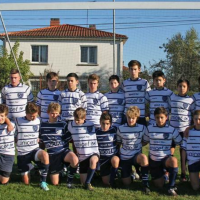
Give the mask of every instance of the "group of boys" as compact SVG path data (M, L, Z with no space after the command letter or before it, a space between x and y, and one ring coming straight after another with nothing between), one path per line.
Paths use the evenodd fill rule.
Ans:
M150 194L149 181L149 169L152 179L157 187L162 187L164 184L164 169L169 172L169 184L168 193L173 196L177 195L176 191L175 182L178 171L178 163L176 158L171 155L172 140L177 144L181 144L182 138L176 128L173 127L168 124L169 106L168 99L173 93L168 89L164 87L165 79L163 72L157 71L153 73L153 79L155 88L151 90L147 80L139 78L139 74L141 69L141 65L139 61L133 60L129 62L129 68L130 78L126 80L120 85L119 77L113 74L109 79L109 83L111 91L103 95L98 91L99 77L95 74L89 75L88 80L89 92L86 94L76 87L79 82L77 74L71 73L67 75L67 89L61 92L57 89L58 81L58 75L51 71L46 78L48 88L40 91L37 96L37 101L33 104L33 96L28 86L20 83L20 76L18 70L12 70L10 74L10 79L11 83L2 89L2 102L5 103L0 105L0 129L1 133L0 138L0 181L3 185L8 182L12 168L15 153L14 148L14 134L18 154L17 159L18 167L21 173L23 182L28 185L30 181L30 171L34 167L31 163L32 161L36 163L40 171L41 181L40 185L43 190L49 190L46 180L47 175L49 172L52 185L59 185L59 174L62 169L64 164L69 166L69 170L67 180L67 188L73 188L73 178L79 164L81 183L89 190L93 190L91 182L96 169L100 165L100 172L103 183L111 187L115 187L115 179L119 166L121 167L121 175L124 185L130 185L131 181L132 166L135 166L137 170L141 168L141 177L143 185L143 189L146 194ZM146 101L150 103L150 117L149 126L147 127L145 108ZM149 142L149 159L142 152L142 146L146 145ZM184 143L181 147L187 151L187 144L188 138L184 138ZM74 152L69 149L69 142L73 141ZM6 118L7 114L10 119L15 121L15 125ZM185 150L183 154L185 160L186 155ZM193 173L198 168L193 169Z

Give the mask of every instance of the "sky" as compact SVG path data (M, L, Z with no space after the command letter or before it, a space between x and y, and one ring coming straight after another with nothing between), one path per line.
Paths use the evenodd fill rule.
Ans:
M133 59L139 60L143 66L150 67L150 64L157 62L161 59L165 59L166 55L160 47L176 34L180 32L183 35L192 27L196 29L200 37L200 10L133 10L116 10L116 33L125 35L129 38L124 46L124 65L127 66L129 61ZM8 32L22 30L27 30L35 28L47 27L50 23L50 18L60 18L60 24L70 24L88 27L88 24L96 24L97 29L112 32L113 13L112 10L65 10L59 11L55 10L53 11L6 11L2 12L3 18ZM68 0L70 1L62 0L57 1L49 0L1 0L1 3L16 3L51 2L91 2L92 0L84 1L86 0ZM132 0L115 0L115 2L137 2ZM96 2L111 2L114 0L96 0ZM0 32L3 32L3 28L0 21ZM178 0L177 2L190 2L185 0ZM176 2L172 1L166 0L165 2ZM196 0L193 0L193 2L200 2ZM162 0L154 0L159 2Z

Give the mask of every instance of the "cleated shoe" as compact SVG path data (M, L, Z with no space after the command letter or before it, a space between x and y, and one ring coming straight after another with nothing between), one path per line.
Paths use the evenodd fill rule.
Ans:
M84 187L85 187L86 190L93 191L94 189L90 183L86 183Z
M178 195L175 190L178 190L175 188L171 188L168 190L168 194L171 196L177 196Z
M41 182L40 187L45 191L49 191L49 190L48 186L46 182Z

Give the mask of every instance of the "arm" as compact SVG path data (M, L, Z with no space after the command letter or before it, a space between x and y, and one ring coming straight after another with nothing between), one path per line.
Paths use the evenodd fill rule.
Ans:
M10 132L14 130L13 124L12 126L10 119L9 121L9 118L6 117L5 122L7 125L7 131Z
M182 164L181 162L182 169L182 173L186 173L186 165L185 161L187 157L186 152L183 148L181 152L182 158Z

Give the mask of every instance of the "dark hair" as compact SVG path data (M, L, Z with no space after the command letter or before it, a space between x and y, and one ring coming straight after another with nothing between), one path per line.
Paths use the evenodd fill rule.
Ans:
M109 78L109 82L112 80L117 80L118 84L120 81L119 76L117 75L111 75Z
M8 114L8 107L4 104L0 104L0 113L5 113L6 117Z
M73 114L74 115L74 119L82 119L86 117L86 110L84 108L80 107L76 109Z
M128 64L128 66L129 68L133 66L136 66L137 65L140 70L141 66L141 63L139 61L135 60L131 60Z
M163 115L168 116L168 114L167 110L163 107L157 107L154 112L154 116L158 115L159 114L165 114Z
M184 83L184 81L187 85L189 89L190 85L190 82L186 79L179 79L177 82L177 88L180 83Z
M159 70L155 71L152 75L154 81L155 78L162 77L164 80L165 78L165 76L163 72Z
M112 125L112 115L108 113L102 113L101 117L100 118L100 122L102 122L104 120L109 120Z
M38 107L35 103L29 102L26 106L25 111L26 109L26 114L34 114L38 112Z
M19 70L17 69L12 69L10 72L10 74L19 74Z
M57 78L58 81L58 74L54 72L49 72L46 76L46 81L51 80L53 78Z
M195 110L193 114L193 116L198 115L200 115L200 110Z
M73 77L77 80L79 80L79 78L77 74L75 73L69 73L66 77L66 78Z

